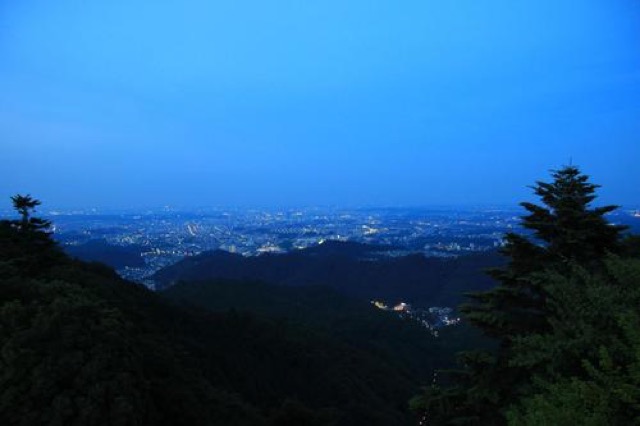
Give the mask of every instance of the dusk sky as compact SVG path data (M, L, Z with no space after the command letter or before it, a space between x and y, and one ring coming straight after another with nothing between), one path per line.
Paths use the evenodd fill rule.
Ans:
M56 207L256 206L342 205L346 206L513 205L532 196L528 186L571 160L601 185L601 201L635 207L640 204L640 0L563 0L251 1L20 0L0 2L0 207L9 207L8 196L26 192Z

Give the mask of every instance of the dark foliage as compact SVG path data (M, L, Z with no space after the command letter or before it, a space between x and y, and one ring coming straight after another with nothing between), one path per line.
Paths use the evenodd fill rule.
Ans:
M558 296L569 288L556 285L561 279L550 280L548 276L573 278L577 268L587 274L604 274L609 268L606 259L614 254L628 255L634 251L634 238L623 239L623 227L609 224L604 216L614 210L615 206L591 207L596 187L575 167L570 166L553 173L553 183L538 182L534 189L543 204L521 203L528 213L523 219L523 226L532 232L531 238L509 233L503 254L510 260L507 266L489 273L501 283L495 289L470 295L475 302L461 307L467 319L485 333L500 342L495 352L469 352L461 354L462 370L449 372L448 381L428 388L425 394L414 401L414 407L428 418L430 424L502 425L507 423L507 411L513 421L525 419L533 424L559 424L551 417L536 418L529 409L540 401L530 398L540 391L542 382L584 373L581 361L598 362L592 350L604 341L591 336L576 353L559 350L547 359L528 351L537 343L545 342L537 351L552 350L544 346L559 339L558 324L569 319L565 312L575 308L582 312L578 302L582 289L574 286L576 307L571 307L572 299L565 297L563 309L559 309ZM578 317L569 327L598 328L597 317ZM602 294L617 290L607 280L600 280L597 287ZM530 401L524 411L508 411L523 401ZM628 299L622 307L632 306ZM610 304L609 309L616 310L615 304ZM553 364L563 366L552 369Z
M551 329L545 333L536 333L514 339L512 365L535 371L532 391L508 409L507 417L512 425L526 425L552 424L559 425L630 425L640 423L640 311L640 260L626 259L611 255L605 259L603 268L596 272L591 272L575 264L568 275L550 271L539 274L534 278L543 282L548 293L548 319Z
M327 339L333 339L366 352L394 366L395 372L417 386L431 377L435 369L453 367L453 355L457 349L470 348L482 342L467 329L455 333L444 329L445 338L435 338L423 327L413 320L400 318L396 313L380 311L367 302L349 298L330 288L313 286L303 287L278 286L259 282L224 281L210 281L193 283L180 283L162 292L172 300L184 302L219 312L234 310L238 312L250 312L260 317L272 319L292 327L312 329Z

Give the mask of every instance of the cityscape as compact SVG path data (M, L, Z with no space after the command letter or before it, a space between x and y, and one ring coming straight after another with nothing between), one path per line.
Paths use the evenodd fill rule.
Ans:
M76 247L98 239L111 246L127 248L141 256L143 261L117 268L117 272L126 279L142 283L153 273L186 257L212 250L223 250L248 256L255 256L267 253L280 253L307 248L331 240L358 242L380 246L380 252L387 256L401 256L413 253L421 253L427 257L455 257L470 253L497 249L502 245L505 233L512 231L523 232L519 227L522 211L516 209L482 208L359 208L347 209L314 207L297 209L234 209L212 208L189 211L166 208L141 212L102 212L96 209L42 212L43 216L52 221L54 236L65 247ZM637 227L640 222L640 214L635 210L619 210L611 215L611 222Z
M99 242L99 248L126 249L130 260L115 268L121 277L155 289L155 281L150 278L154 273L187 257L213 250L222 250L247 256L283 253L307 248L322 244L326 241L349 241L377 246L375 255L391 257L419 253L427 257L456 257L472 253L499 249L504 243L504 235L508 232L526 232L520 225L522 212L515 209L481 208L456 209L450 208L365 208L343 209L319 207L281 210L273 209L234 209L212 208L187 211L167 208L142 212L102 212L96 209L81 211L49 211L44 215L53 222L52 229L55 237L67 251ZM381 301L371 301L372 305L379 309L390 311L407 320L413 321L426 328L434 337L438 336L440 328L459 324L460 320L451 307L418 307L405 302L390 307ZM640 226L640 213L636 210L622 210L612 214L611 222L625 224L632 228Z

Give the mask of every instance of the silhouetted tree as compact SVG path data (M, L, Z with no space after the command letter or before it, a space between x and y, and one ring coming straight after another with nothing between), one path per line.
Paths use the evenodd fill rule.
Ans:
M591 202L596 198L595 191L599 186L588 182L589 177L581 173L577 167L569 166L553 173L554 182L548 183L539 181L532 188L542 202L542 206L527 202L520 203L530 213L522 218L522 226L533 233L532 238L514 233L506 234L506 244L502 253L510 259L506 268L496 269L488 272L501 283L494 290L470 295L478 303L463 306L466 318L489 334L500 339L544 329L547 325L545 319L545 290L528 278L531 273L551 268L565 270L570 263L576 262L590 269L597 268L607 253L618 253L622 252L621 233L627 227L612 225L603 217L618 206L591 207Z
M51 234L48 230L51 225L50 221L32 216L37 206L41 204L39 200L33 198L29 195L25 196L18 194L11 198L14 208L22 217L18 220L0 220L0 258L3 262L16 268L23 275L36 276L45 272L47 268L55 264L62 259L62 254L57 248L56 242L51 238Z
M451 383L445 387L433 386L413 405L427 414L432 424L461 424L500 425L505 423L504 412L508 406L530 391L532 387L531 376L535 369L544 367L538 364L531 364L524 368L513 363L514 355L513 342L523 337L551 332L549 319L552 312L547 302L549 296L545 281L536 278L536 274L551 271L560 274L570 274L577 264L589 271L601 270L607 253L622 253L621 233L626 227L610 225L604 216L617 206L591 207L598 185L593 184L577 167L568 166L552 173L553 181L549 183L539 181L532 188L541 201L541 205L525 202L520 204L529 213L522 218L522 226L532 233L528 236L512 233L506 235L506 245L501 252L510 260L505 267L488 271L500 283L493 290L469 295L474 303L461 306L465 319L498 341L498 349L495 353L473 352L461 354L460 361L465 369L448 374Z
M41 201L33 198L29 195L23 195L17 194L11 198L14 208L21 216L21 220L18 224L21 230L26 231L43 231L49 228L52 222L31 216L37 206L41 205Z
M12 202L15 209L21 214L23 223L28 223L30 212L34 210L36 206L40 205L42 203L38 200L34 199L29 195L24 196L19 194L11 197Z

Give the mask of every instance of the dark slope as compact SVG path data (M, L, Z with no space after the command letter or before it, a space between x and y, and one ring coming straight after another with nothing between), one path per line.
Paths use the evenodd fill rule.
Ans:
M396 374L401 375L417 385L429 381L435 368L453 367L454 354L449 348L449 343L433 337L428 330L412 320L402 319L394 312L381 311L367 302L349 298L330 288L313 286L303 287L280 286L257 282L225 281L209 281L211 282L181 283L171 287L161 293L172 300L184 302L219 312L236 311L253 313L261 317L272 318L280 322L311 327L326 336L363 350L384 360L396 368Z
M362 299L380 299L392 302L406 300L418 305L442 304L455 306L462 301L464 292L484 290L493 286L493 282L482 270L501 264L502 260L496 252L474 254L454 259L426 258L419 254L392 258L376 256L377 247L368 248L360 244L331 242L309 249L283 254L246 257L222 251L205 252L197 256L186 258L176 264L160 270L153 276L159 288L166 288L179 281L190 281L218 279L256 280L291 286L323 285L331 287L343 293Z
M69 425L281 425L285 424L384 425L412 424L406 401L416 389L415 382L386 359L308 325L291 323L232 312L223 313L177 306L151 292L120 279L109 268L71 260L56 249L41 244L34 250L32 240L3 225L0 234L0 357L0 425L64 424Z
M141 267L145 265L144 261L141 255L142 250L140 246L131 245L127 246L116 246L109 244L103 239L91 240L83 244L74 246L68 245L63 247L64 251L71 256L81 260L90 262L94 261L103 263L116 269L127 267Z

